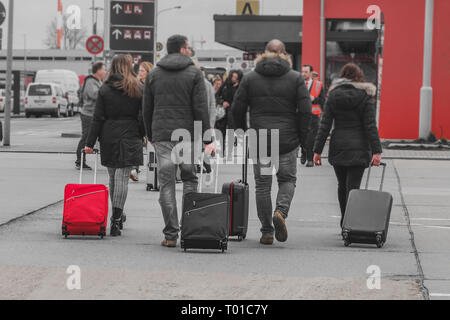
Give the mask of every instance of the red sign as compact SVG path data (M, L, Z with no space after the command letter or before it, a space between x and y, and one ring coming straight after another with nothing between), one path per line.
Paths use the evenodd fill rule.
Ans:
M104 48L104 40L100 37L96 35L89 37L86 42L86 48L89 53L95 55L97 55L103 52Z

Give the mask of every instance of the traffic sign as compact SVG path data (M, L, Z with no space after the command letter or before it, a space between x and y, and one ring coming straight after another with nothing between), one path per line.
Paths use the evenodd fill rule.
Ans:
M112 1L110 14L111 18L111 24L114 25L141 26L146 26L150 27L154 25L155 8L154 1L150 1L139 2L133 1Z
M153 35L153 28L149 27L128 27L111 26L110 31L110 46L111 50L126 50L131 52L136 51L153 51L154 44Z
M0 24L1 26L4 22L6 18L6 10L2 2L0 2Z
M260 7L260 1L258 0L237 0L236 5L236 14L239 15L259 15Z
M104 51L104 40L100 37L96 35L89 37L86 42L86 48L87 50L90 54L97 55Z
M115 53L126 53L136 57L135 61L148 61L153 62L153 58L155 43L154 33L155 25L155 0L130 0L126 1L112 0L110 3L109 38L109 49Z

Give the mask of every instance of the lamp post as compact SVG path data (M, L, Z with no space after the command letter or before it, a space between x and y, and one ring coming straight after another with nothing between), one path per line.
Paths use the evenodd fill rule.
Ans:
M181 9L183 7L181 6L176 6L168 8L163 9L159 11L158 10L158 2L160 1L155 1L155 10L157 13L155 19L154 37L155 41L154 48L154 64L156 64L156 54L157 56L156 49L158 24L158 18L161 13L173 10Z

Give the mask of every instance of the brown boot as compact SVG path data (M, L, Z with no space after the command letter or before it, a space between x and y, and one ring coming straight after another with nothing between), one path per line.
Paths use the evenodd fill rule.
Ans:
M172 247L170 248L176 247L177 243L177 240L170 240L164 239L161 243L162 246L167 247Z
M288 234L286 225L285 220L282 214L278 211L276 211L273 216L273 222L275 230L275 238L280 242L284 242L287 240Z
M267 245L272 245L274 240L274 238L273 237L263 236L260 239L260 244Z

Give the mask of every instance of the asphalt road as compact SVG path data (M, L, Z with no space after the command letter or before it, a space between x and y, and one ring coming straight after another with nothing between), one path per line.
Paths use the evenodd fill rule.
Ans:
M63 190L64 185L76 181L78 172L73 169L74 154L0 153L0 299L275 299L450 299L450 222L449 209L450 161L422 161L400 160L389 161L384 190L393 193L394 199L388 241L382 249L371 246L344 246L339 233L339 211L336 196L336 183L332 168L327 164L322 167L310 168L299 167L297 190L287 222L290 237L286 243L274 243L273 247L259 245L259 223L256 213L252 169L249 178L251 190L249 232L244 242L231 241L225 254L209 251L196 251L185 253L179 248L170 249L161 247L163 222L158 202L158 194L145 191L145 181L131 183L126 208L128 218L122 238L78 238L64 239L60 236ZM78 124L75 119L17 119L21 123L11 141L23 141L26 148L31 142L36 150L42 150L52 144L66 150L72 150L78 139L60 138L61 131L75 131ZM81 269L81 290L68 290L67 282L71 275L65 272L73 264ZM221 167L219 184L240 178L239 166ZM380 289L368 289L369 266L377 266L381 272ZM371 186L375 187L381 172L375 170ZM100 183L106 183L106 174L103 168L99 172ZM177 185L178 203L181 203L181 185ZM34 126L44 135L36 136ZM92 177L91 172L85 176L88 183ZM49 207L33 212L52 203Z

